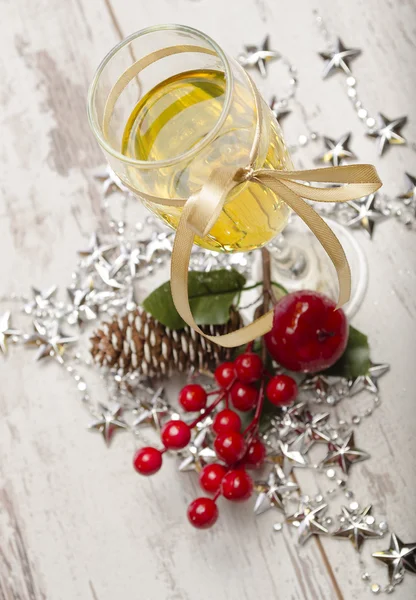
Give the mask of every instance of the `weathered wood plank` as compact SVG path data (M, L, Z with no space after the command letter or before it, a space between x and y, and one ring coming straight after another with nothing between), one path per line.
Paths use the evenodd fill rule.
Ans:
M129 466L134 444L128 435L119 436L108 454L99 439L82 430L88 420L77 403L75 390L57 366L33 364L29 353L13 349L8 361L0 361L0 457L0 598L28 600L45 598L55 600L133 598L180 600L267 597L285 600L360 599L366 597L356 556L350 544L328 539L321 542L329 565L314 542L299 550L295 543L295 530L276 535L270 528L276 517L270 513L252 520L249 507L221 506L221 521L215 531L201 534L185 526L185 505L198 493L195 478L177 475L172 464L150 482L137 479ZM90 173L104 160L86 126L85 94L94 69L104 54L122 35L161 21L184 22L210 33L231 55L238 55L243 43L258 42L269 32L273 45L299 67L299 103L304 110L289 117L284 126L289 142L305 129L304 118L312 128L334 136L353 130L353 149L362 161L375 161L390 193L403 189L402 171L415 169L412 149L393 149L388 157L378 160L373 142L366 139L344 94L342 77L320 82L321 61L317 54L324 44L317 34L310 4L306 0L284 7L269 0L245 0L237 5L216 0L158 0L151 3L105 0L56 2L17 0L3 5L2 17L8 24L0 41L4 61L0 64L2 117L0 234L2 291L25 291L31 283L65 285L84 236L100 222L99 196ZM415 303L414 236L392 222L380 225L371 244L358 234L368 254L372 278L366 301L355 323L370 334L375 359L392 363L392 373L382 381L383 403L374 418L363 423L356 439L375 459L354 469L351 482L361 503L373 502L376 516L386 516L394 530L407 540L416 531L411 488L415 472L414 411L412 397L416 382L413 367ZM333 34L366 51L354 65L362 98L371 110L381 110L391 117L407 114L413 118L405 132L409 139L416 140L414 105L415 81L414 45L415 9L413 2L319 0L316 4ZM281 67L273 64L268 80L259 82L266 97L283 88ZM409 575L396 593L397 600L409 600L414 582ZM321 148L310 147L302 155L302 166L308 165ZM344 408L350 414L362 409L359 397ZM386 580L383 568L369 562L379 581Z

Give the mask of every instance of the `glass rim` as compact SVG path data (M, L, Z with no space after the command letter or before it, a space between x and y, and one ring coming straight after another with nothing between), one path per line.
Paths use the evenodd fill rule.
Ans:
M176 24L163 24L145 28L131 34L120 42L109 51L98 66L88 90L87 103L87 112L89 124L99 144L108 154L122 162L145 169L168 167L194 156L213 140L226 120L231 104L233 84L233 75L229 61L225 53L213 39L199 30L188 26ZM188 151L168 159L152 161L145 161L128 157L115 149L109 144L102 134L102 128L96 117L93 105L99 81L104 69L115 55L122 49L136 39L149 34L163 30L168 31L180 31L192 34L204 40L222 61L224 68L226 86L224 103L221 112L215 125L207 135Z

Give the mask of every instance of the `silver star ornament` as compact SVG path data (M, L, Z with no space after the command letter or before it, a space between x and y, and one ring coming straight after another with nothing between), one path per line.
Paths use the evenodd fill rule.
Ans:
M273 96L270 102L270 108L275 117L279 123L287 116L292 112L286 108L287 104L281 101L275 96Z
M159 431L161 430L162 422L164 418L170 415L171 411L170 407L166 401L161 397L164 391L164 387L160 386L157 390L149 402L142 402L142 408L139 413L137 419L133 422L132 427L134 428L139 426L148 425Z
M350 396L354 395L364 390L372 393L377 394L379 390L378 385L378 379L388 372L390 367L387 363L382 364L370 363L370 366L366 375L359 376L350 382L350 387L349 392Z
M327 423L331 413L321 413L313 415L307 411L307 418L304 422L300 422L295 429L298 437L293 441L293 445L300 448L301 453L304 454L308 452L315 443L320 442L327 443L331 441L331 437Z
M107 409L105 406L101 405L102 412L101 417L89 425L88 428L92 431L98 431L102 436L107 446L109 446L116 431L129 429L128 424L120 419L122 412L122 407L119 405L115 406L112 410Z
M378 143L378 152L380 157L390 145L402 145L406 144L406 139L401 134L401 129L407 124L407 116L401 117L396 119L390 120L380 112L379 117L379 126L378 128L367 133L368 136L376 139Z
M361 54L361 49L346 48L339 37L332 51L322 52L318 54L326 61L322 76L325 78L329 75L334 73L336 70L340 70L349 75L351 72L349 64L350 61Z
M7 339L12 336L18 336L22 334L19 330L12 329L10 325L11 313L8 311L0 316L0 349L3 354L7 354Z
M333 465L338 465L344 473L348 474L352 465L358 462L360 462L369 458L369 454L362 450L355 447L354 433L352 431L345 440L338 443L329 443L328 446L329 451L327 455L321 463L320 467L325 467Z
M324 136L323 139L326 149L327 150L315 159L316 162L325 164L329 164L333 166L339 166L346 160L353 160L357 158L355 154L350 150L349 145L351 135L350 131L339 138L340 139L335 140L331 138Z
M245 46L246 53L240 55L238 59L241 65L245 68L256 68L262 77L266 77L267 73L266 64L280 58L280 54L276 51L269 49L269 36L266 36L261 46L249 45Z
M285 478L289 476L295 467L304 468L308 467L308 463L304 455L298 450L289 448L289 444L279 441L278 444L279 452L277 453L273 452L266 457L266 462L269 462L273 464L277 464L282 467Z
M301 503L299 511L292 515L287 517L287 521L298 529L298 542L302 545L313 535L321 535L330 533L328 530L323 524L319 522L318 517L321 513L325 512L327 508L328 504L322 504L313 509Z
M32 291L33 299L25 304L24 310L28 315L33 313L37 314L41 312L54 307L56 302L54 302L57 290L57 286L51 286L45 290L41 290L33 286L32 287Z
M340 507L345 520L341 527L332 534L335 537L349 539L352 543L356 551L360 551L365 539L376 538L380 537L382 534L373 525L368 522L367 517L371 515L372 507L370 504L360 512L351 511L344 507Z
M109 272L110 279L114 277L126 266L128 267L128 271L131 277L133 278L137 276L140 265L146 259L140 247L131 247L131 244L122 242L119 246L119 256L114 261Z
M399 199L403 201L404 205L412 208L413 214L416 219L416 178L408 173L405 174L410 183L410 187L405 193L398 196Z
M216 452L208 445L209 433L208 428L204 428L196 434L192 442L184 449L177 454L181 459L178 469L182 472L191 471L196 471L198 474L206 464L217 461Z
M416 574L416 543L403 543L396 534L392 534L390 540L390 545L388 549L383 551L379 551L372 554L373 557L381 561L387 565L389 578L392 584L398 583L403 578L406 571Z
M89 243L88 248L78 251L79 256L83 259L83 264L87 267L93 266L96 263L104 258L107 253L113 250L117 247L117 243L106 244L102 244L100 239L97 233L93 233L90 239Z
M274 507L285 514L284 497L299 489L299 486L295 483L288 481L287 480L282 470L279 466L275 466L269 474L266 481L255 482L254 487L255 490L258 494L254 508L254 513L257 515L261 514Z
M355 201L349 201L348 205L356 211L356 214L345 224L349 227L359 227L363 229L371 239L374 232L375 224L387 218L377 206L377 195L373 193Z
M35 333L27 337L25 341L25 345L35 345L39 347L39 349L35 357L36 361L49 357L53 357L62 363L63 361L62 356L65 350L66 345L76 342L79 339L75 336L68 336L60 331L58 322L56 320L50 324L44 324L39 321L35 320L33 324L35 329Z
M91 321L97 319L97 307L88 305L89 294L91 293L91 289L77 289L67 288L67 292L71 302L71 309L69 314L67 317L68 323L72 325L76 324L81 325L85 322Z

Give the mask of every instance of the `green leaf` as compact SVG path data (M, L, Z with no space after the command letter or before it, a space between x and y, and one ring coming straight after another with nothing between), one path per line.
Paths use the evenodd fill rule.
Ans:
M361 375L367 374L370 366L370 350L367 336L350 325L348 343L346 349L340 359L331 367L324 372L329 375L342 376L348 378L355 378Z
M189 283L188 287L191 309L197 325L217 325L226 323L229 318L230 309L237 294L241 292L245 283L245 277L235 270L220 269L215 271L206 272L190 271L189 276ZM144 309L165 326L174 329L182 329L186 324L180 316L174 305L171 293L169 280L152 292L143 303Z

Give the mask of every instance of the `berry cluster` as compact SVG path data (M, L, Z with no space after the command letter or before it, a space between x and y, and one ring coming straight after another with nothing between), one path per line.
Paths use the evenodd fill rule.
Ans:
M218 517L217 499L221 496L230 501L238 502L246 500L251 496L253 489L253 481L247 470L262 467L266 456L266 450L258 435L259 421L266 393L270 402L280 407L289 405L296 399L297 387L295 380L286 375L271 376L266 373L262 359L251 351L250 344L247 351L236 358L235 362L226 362L218 366L214 374L218 388L207 393L200 384L188 384L179 393L179 403L185 412L199 412L198 416L190 423L180 420L171 420L165 423L161 431L161 441L164 448L145 447L138 450L134 458L134 467L141 475L152 475L162 467L162 454L168 450L181 450L190 443L192 430L201 420L217 410L211 426L215 438L214 447L219 462L205 465L199 475L199 483L202 489L213 497L199 497L188 506L188 519L196 528L207 528L213 525ZM238 412L254 411L254 415L249 425L242 432L242 422Z
M249 498L253 489L253 482L247 470L260 467L265 460L266 450L258 435L260 418L265 396L274 406L283 407L292 404L297 397L297 385L293 378L285 374L271 375L266 372L262 359L252 351L251 343L244 352L233 362L226 362L218 366L214 375L219 388L208 393L198 384L186 385L180 392L179 403L186 412L199 412L199 416L189 424L182 420L170 420L163 427L161 433L162 449L147 447L138 450L134 458L135 470L144 475L151 475L161 469L163 453L167 450L180 450L186 447L191 439L192 429L217 409L212 425L212 431L215 437L214 448L218 461L207 465L200 471L199 482L202 489L214 497L200 497L193 501L188 508L188 519L195 527L204 528L212 526L218 518L217 499L221 496L230 501L241 501ZM264 342L271 357L287 370L308 373L319 372L331 366L342 356L348 342L348 322L342 310L337 310L333 301L316 292L301 291L288 294L275 305L272 330L264 336ZM255 411L251 422L242 432L242 422L237 411L242 412ZM214 400L207 402L212 395Z

